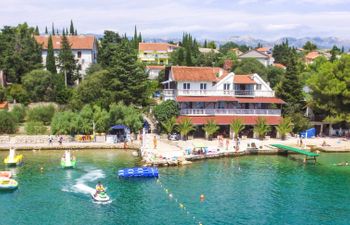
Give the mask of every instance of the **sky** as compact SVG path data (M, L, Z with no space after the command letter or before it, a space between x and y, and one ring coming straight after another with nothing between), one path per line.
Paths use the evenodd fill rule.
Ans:
M64 26L68 28L71 18L80 33L86 33L103 34L103 30L112 30L132 36L135 24L144 37L153 38L180 38L183 32L189 32L199 39L220 40L227 40L233 36L249 36L269 40L273 40L283 37L336 37L350 39L350 0L210 0L85 0L0 0L0 26L9 25L14 25L25 22L32 26L38 26L42 33L46 25L50 30L52 22L61 31Z

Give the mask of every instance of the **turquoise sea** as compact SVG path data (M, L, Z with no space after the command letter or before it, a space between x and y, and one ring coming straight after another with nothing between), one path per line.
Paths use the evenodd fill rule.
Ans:
M19 188L12 192L0 192L0 225L66 225L84 225L97 224L106 225L123 224L138 225L178 224L182 225L193 224L297 224L350 224L350 167L338 167L333 164L347 160L350 161L350 154L322 154L316 165L303 165L300 161L282 156L247 156L236 158L226 158L195 162L191 165L184 167L161 168L159 183L154 179L119 179L116 175L117 169L141 165L139 159L128 152L121 150L86 150L74 152L78 160L78 168L71 170L64 170L60 166L61 151L49 151L23 152L25 163L22 167L11 169L16 174L15 178L19 183ZM99 179L104 184L112 200L109 204L95 204L89 194ZM0 152L1 161L6 156L7 152ZM200 201L200 194L205 194L205 201ZM0 170L4 170L5 166L1 163Z

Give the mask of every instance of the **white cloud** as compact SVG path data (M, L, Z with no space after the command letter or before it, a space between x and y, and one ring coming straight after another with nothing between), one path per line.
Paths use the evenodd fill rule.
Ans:
M300 24L269 24L264 28L267 30L271 31L288 30L292 30L297 28L300 27Z

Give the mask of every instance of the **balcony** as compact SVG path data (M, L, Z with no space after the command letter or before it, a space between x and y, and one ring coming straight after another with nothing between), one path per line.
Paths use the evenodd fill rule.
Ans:
M257 90L253 91L243 90L187 90L179 89L181 90L169 89L164 89L163 91L163 95L175 99L176 96L223 96L244 97L274 97L275 95L274 91L263 91Z
M280 116L281 114L281 110L279 109L181 109L180 111L180 115L200 115L204 116L217 115L261 115Z

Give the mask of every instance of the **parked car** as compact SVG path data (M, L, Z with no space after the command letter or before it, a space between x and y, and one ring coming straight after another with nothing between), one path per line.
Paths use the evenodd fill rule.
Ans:
M176 141L180 140L181 136L180 138L180 134L176 133L173 133L169 135L168 138L168 139L172 141Z

